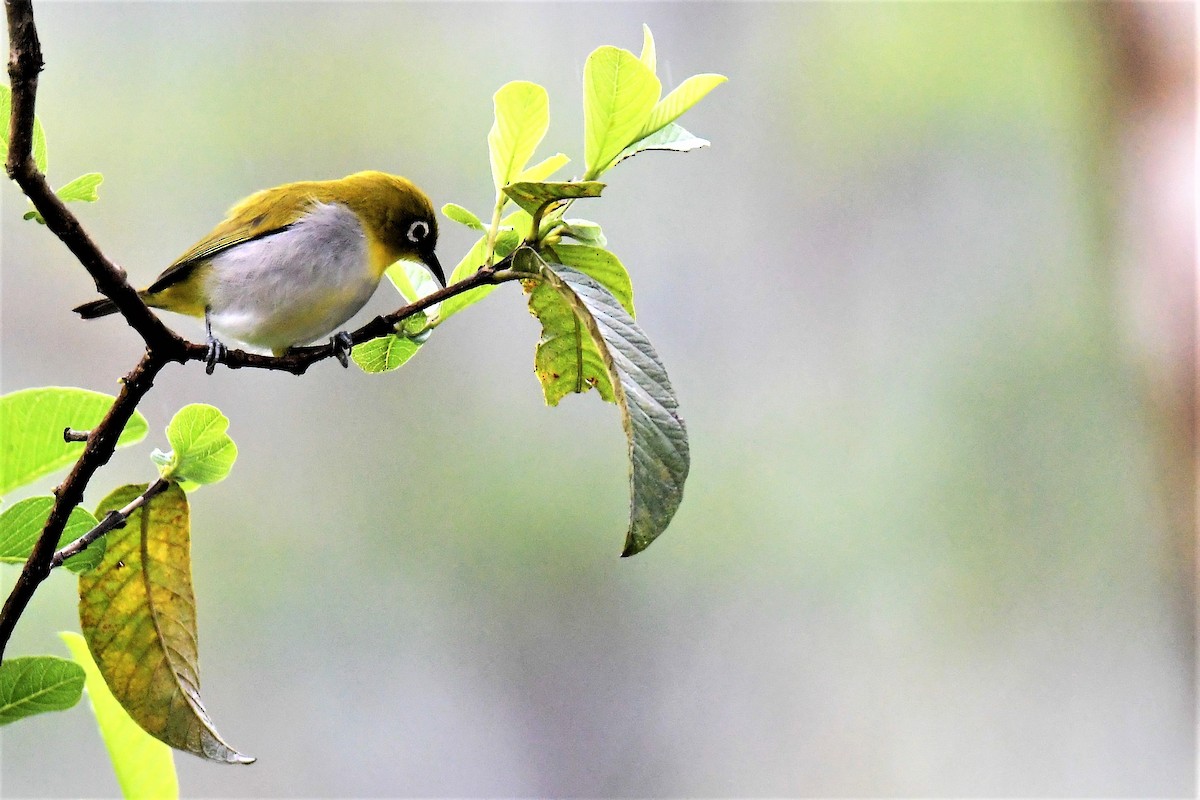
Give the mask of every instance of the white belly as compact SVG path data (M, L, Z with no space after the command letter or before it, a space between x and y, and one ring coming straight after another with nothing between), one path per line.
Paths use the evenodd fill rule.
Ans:
M334 332L365 304L378 285L378 276L370 269L366 237L356 216L347 208L337 204L314 203L312 210L287 230L230 248L212 258L208 281L212 328L220 338L232 338L249 345L277 351L317 340Z

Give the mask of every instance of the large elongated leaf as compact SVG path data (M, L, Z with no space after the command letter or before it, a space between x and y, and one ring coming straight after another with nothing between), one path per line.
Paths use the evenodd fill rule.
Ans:
M661 93L661 85L654 72L629 51L605 45L592 52L586 61L584 71L585 156L588 177L598 177L610 164L615 156L637 139L648 120Z
M69 427L79 430L88 430L98 425L116 399L109 395L76 388L47 387L17 391L0 397L0 495L52 472L76 460L84 447L84 443L64 442L63 429ZM118 439L118 446L133 444L145 437L148 427L145 418L139 413L135 413Z
M717 86L727 81L725 76L717 74L701 74L690 77L655 105L637 138L642 138L660 129L678 118L702 99Z
M196 616L190 566L190 523L187 497L177 484L173 484L130 515L124 528L108 533L108 547L102 563L79 577L80 623L90 650L110 690L133 719L149 733L169 745L217 762L249 763L255 760L232 749L217 733L200 697ZM109 510L122 508L147 489L145 484L124 486L111 493L100 505L96 514L102 518Z
M547 91L538 84L525 81L513 81L500 88L494 95L495 122L488 136L489 152L494 182L497 192L519 175L546 133L549 123L549 103Z
M602 361L612 396L620 408L623 426L627 435L630 464L631 510L623 557L635 554L646 548L665 529L680 504L690 461L687 433L667 373L650 342L618 300L597 281L573 267L546 264L544 279L531 296L531 309L538 313L532 302L546 286L556 292L572 311ZM556 316L550 319L541 318L544 324L560 328L566 323ZM585 362L584 369L596 368Z
M40 713L71 708L79 701L84 683L84 671L76 664L68 660L51 656L9 658L0 665L0 726L25 717Z
M572 244L558 243L551 248L551 252L558 263L573 267L586 274L599 283L618 300L631 317L635 317L633 302L633 292L630 277L625 267L613 253L601 247L582 244Z
M24 499L4 510L0 517L0 562L11 563L22 563L27 560L52 510L55 500L53 496L39 496ZM98 522L93 515L80 506L72 510L65 527L56 545L56 549L71 543L96 526ZM105 549L105 540L101 538L91 544L82 552L66 560L63 565L76 573L93 567L102 559Z
M70 651L74 660L83 670L86 677L85 686L91 707L124 797L128 799L165 800L179 797L179 787L171 748L148 734L129 716L112 694L92 657L84 637L72 632L60 632L60 636Z

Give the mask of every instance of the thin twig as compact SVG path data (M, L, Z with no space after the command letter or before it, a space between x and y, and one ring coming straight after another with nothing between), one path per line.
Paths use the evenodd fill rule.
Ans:
M64 428L63 435L64 441L68 443L81 442L86 442L90 434L88 431L77 431L69 427Z
M146 504L149 500L167 489L171 483L165 479L159 478L140 495L120 510L111 510L96 526L74 541L55 552L51 561L51 568L58 568L68 559L80 553L93 543L111 531L123 527L130 515Z

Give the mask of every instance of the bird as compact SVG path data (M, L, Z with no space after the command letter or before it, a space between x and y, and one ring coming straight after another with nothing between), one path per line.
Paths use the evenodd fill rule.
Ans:
M337 180L293 182L254 193L233 206L222 221L138 294L148 306L205 319L208 350L206 360L209 375L225 354L224 336L282 357L292 347L316 341L334 332L361 309L376 289L385 270L399 259L421 262L444 287L446 279L435 253L438 231L433 206L428 196L408 179L378 171L362 171ZM118 311L113 301L103 297L73 309L84 319L95 319ZM349 334L342 330L329 339L341 364L346 367L352 343Z

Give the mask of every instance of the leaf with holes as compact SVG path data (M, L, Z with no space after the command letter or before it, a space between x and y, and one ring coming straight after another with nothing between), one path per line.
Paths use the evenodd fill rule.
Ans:
M83 635L109 688L131 717L147 732L171 746L211 760L228 763L249 763L255 760L232 749L217 732L201 700L194 596L191 584L189 507L186 494L174 483L129 516L126 526L108 534L108 548L99 566L79 576L79 611ZM120 487L99 505L97 517L125 506L148 489L145 484Z
M679 506L690 463L686 426L678 412L678 404L663 364L648 339L616 297L595 280L573 267L544 264L542 281L526 281L527 289L533 283L529 306L543 324L543 338L570 330L570 322L561 316L562 307L567 306L586 335L574 337L575 350L557 353L556 363L574 369L597 386L604 397L606 381L609 397L619 405L628 443L631 490L630 520L623 557L635 554L647 548L667 526ZM546 292L555 292L563 302L547 303L543 300Z
M51 656L7 658L0 666L0 725L8 724L22 718L45 712L69 709L79 702L84 683L84 671L72 661Z
M21 500L0 513L0 562L11 563L22 563L27 560L52 510L55 500L53 496L37 496ZM71 512L66 525L56 545L56 550L76 540L96 526L99 521L82 507L76 507ZM105 550L105 540L101 538L91 544L82 552L66 560L63 565L74 572L81 572L95 566L101 559Z
M60 632L60 636L70 651L74 660L83 670L86 677L85 686L91 707L124 797L129 798L153 798L161 800L179 797L178 781L171 748L147 733L131 718L112 694L92 657L84 637L72 632Z
M84 449L84 443L63 441L63 430L68 427L78 430L90 430L100 423L116 399L112 396L81 389L61 387L46 387L19 391L0 396L0 496L75 461ZM133 444L145 437L148 427L146 420L141 414L135 412L118 439L118 447Z

